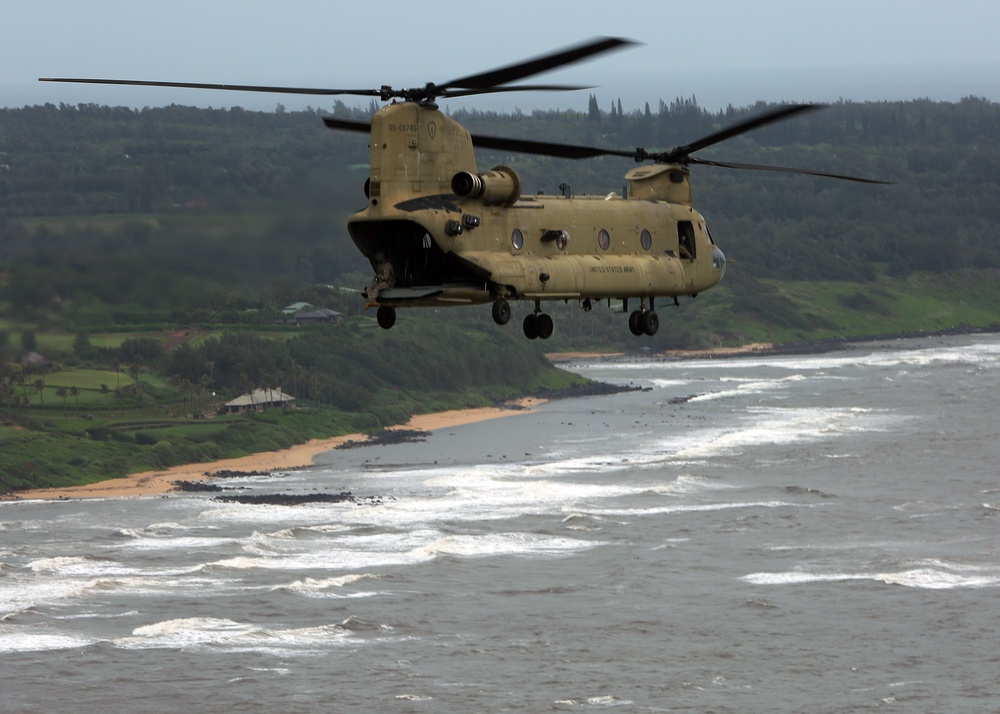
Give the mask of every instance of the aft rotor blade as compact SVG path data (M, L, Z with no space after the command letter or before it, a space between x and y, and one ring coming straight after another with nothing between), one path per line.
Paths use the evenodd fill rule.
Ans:
M380 96L380 91L373 89L331 89L225 84L135 80L83 78L39 78L39 81L52 82L118 85L184 88L280 93L330 96L337 95Z
M594 55L637 43L627 39L607 37L600 37L585 43L529 60L493 70L464 77L447 82L438 86L442 88L486 89L501 86L520 79L583 60Z
M844 175L820 171L787 167L716 161L693 157L689 157L685 160L690 164L706 165L727 168L804 174L836 179L872 184L891 185L891 182Z
M767 124L782 120L799 113L820 109L826 106L819 104L798 104L794 105L787 105L761 115L754 117L702 138L689 144L674 148L662 158L667 162L679 161L695 152Z
M586 89L592 89L592 86L550 85L515 85L513 86L489 87L470 89L464 89L446 90L439 92L437 96L448 98L472 96L486 94L506 92L529 91L576 91Z

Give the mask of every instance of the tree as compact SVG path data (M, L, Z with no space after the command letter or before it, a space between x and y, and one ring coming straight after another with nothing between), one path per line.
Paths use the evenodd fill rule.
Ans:
M88 350L91 346L88 332L80 332L75 335L73 348L76 354L80 354Z
M21 343L22 351L27 352L35 352L37 349L37 339L33 330L23 330L21 338Z
M592 122L599 122L601 118L601 114L596 95L591 94L589 99L588 112L588 120Z

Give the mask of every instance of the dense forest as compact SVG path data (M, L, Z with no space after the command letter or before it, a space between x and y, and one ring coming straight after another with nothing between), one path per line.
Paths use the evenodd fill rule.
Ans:
M367 142L363 136L325 130L317 111L271 113L172 106L139 110L92 105L46 105L0 111L0 310L21 316L40 316L55 303L79 328L134 321L138 312L181 323L272 308L319 285L361 288L370 270L346 236L345 217L363 205L362 185L367 173ZM692 179L696 207L708 218L716 239L734 261L732 288L762 280L833 280L866 283L883 276L902 278L915 272L948 273L1000 269L1000 106L975 97L956 103L928 102L842 103L749 133L703 152L705 158L795 166L885 179L894 185L877 187L803 176L696 167ZM764 104L709 113L693 97L627 111L616 101L605 111L592 96L589 111L537 111L530 114L459 111L452 116L475 132L612 147L666 147L688 142L768 108ZM621 189L630 161L618 158L573 161L481 151L481 168L504 162L517 168L527 192L557 192L559 183L569 183L574 193L601 193ZM375 107L349 108L338 102L331 113L348 118L365 119Z

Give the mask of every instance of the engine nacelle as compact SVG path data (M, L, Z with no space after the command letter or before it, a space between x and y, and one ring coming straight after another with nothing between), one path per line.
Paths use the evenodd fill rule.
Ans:
M521 183L517 174L512 168L505 166L498 166L483 174L473 174L469 172L460 172L455 174L451 183L452 190L457 196L482 199L485 204L490 205L502 204L506 206L511 206L520 198Z

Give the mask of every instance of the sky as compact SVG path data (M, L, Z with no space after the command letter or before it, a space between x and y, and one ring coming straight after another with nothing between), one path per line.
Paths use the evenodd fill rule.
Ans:
M504 94L450 101L448 106L504 111L559 108L586 109L591 92L607 110L619 98L626 112L679 97L696 97L700 105L712 110L764 101L907 100L921 97L953 102L971 94L1000 102L1000 2L993 0L661 0L543 2L448 0L352 2L341 0L169 0L0 0L0 106L93 103L138 107L175 104L272 110L280 103L289 109L330 108L333 99L220 91L69 85L37 82L38 77L86 77L336 88L408 87L449 80L512 63L604 35L628 38L642 44L535 77L529 81L595 86L581 92ZM369 98L343 97L348 106L367 106Z

